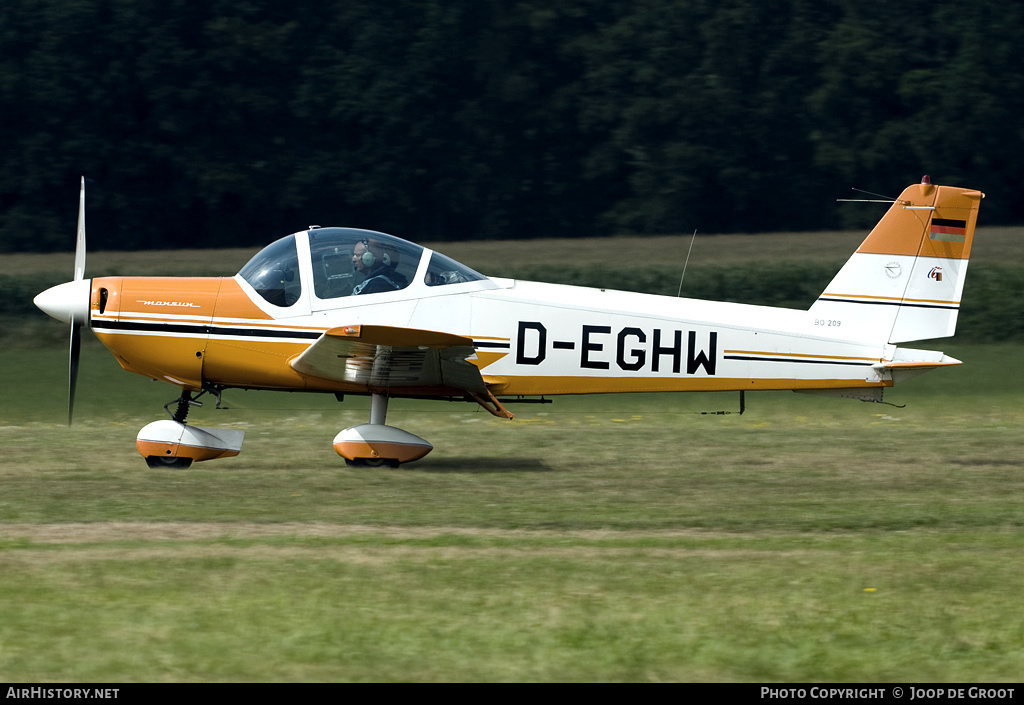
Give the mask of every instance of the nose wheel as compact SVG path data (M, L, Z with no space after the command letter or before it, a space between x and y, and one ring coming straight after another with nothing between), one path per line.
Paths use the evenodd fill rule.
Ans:
M146 461L148 467L159 469L183 469L189 467L192 462L239 455L244 437L244 430L206 428L186 424L185 419L191 406L202 406L188 390L183 390L179 399L168 403L166 407L172 419L153 422L142 429L137 436L137 449ZM175 412L170 412L170 407L176 403ZM214 390L219 398L219 392Z
M185 469L191 466L193 459L186 457L174 457L152 456L146 456L145 460L148 467L154 469Z

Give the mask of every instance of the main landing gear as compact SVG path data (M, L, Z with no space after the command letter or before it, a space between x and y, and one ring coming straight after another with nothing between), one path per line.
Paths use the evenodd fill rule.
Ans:
M216 396L219 404L222 388L211 386L196 395L184 389L179 398L164 405L172 419L153 422L142 429L137 436L137 448L150 468L188 468L193 462L239 455L244 438L244 430L206 428L185 424L190 407L203 405L196 399L209 391ZM368 423L344 429L334 439L333 446L337 453L343 457L348 465L358 467L394 467L420 459L434 448L429 442L415 435L385 423L388 405L388 395L374 392L371 397L370 419ZM512 415L488 392L486 398L470 392L469 397L495 416L511 419Z
M374 393L371 398L370 422L343 430L334 439L333 446L337 453L343 457L348 465L359 467L397 467L402 463L412 462L423 457L434 448L428 441L403 430L385 424L388 404L388 397L384 394Z
M187 425L185 421L191 406L203 406L196 399L207 391L213 391L220 401L219 389L204 390L194 397L188 390L183 390L179 399L168 403L165 407L171 415L171 419L153 422L143 428L137 436L137 448L150 468L172 468L181 469L189 467L192 462L239 455L244 437L244 430L214 429ZM168 407L175 404L176 408L173 414Z

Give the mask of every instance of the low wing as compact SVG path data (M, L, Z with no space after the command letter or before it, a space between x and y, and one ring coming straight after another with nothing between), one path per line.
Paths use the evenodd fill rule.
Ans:
M442 332L376 325L339 326L328 330L312 345L290 363L295 370L303 374L360 385L371 391L385 391L389 389L415 387L447 387L478 395L488 396L487 388L477 367L466 359L476 355L472 338Z

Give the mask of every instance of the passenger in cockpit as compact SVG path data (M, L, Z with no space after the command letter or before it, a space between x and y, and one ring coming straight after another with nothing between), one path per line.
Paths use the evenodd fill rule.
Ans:
M367 239L359 242L354 246L352 259L354 271L363 275L365 279L353 288L352 294L375 293L385 291L391 291L403 288L408 285L408 280L395 270L398 255L396 251L389 251L378 241L374 239Z

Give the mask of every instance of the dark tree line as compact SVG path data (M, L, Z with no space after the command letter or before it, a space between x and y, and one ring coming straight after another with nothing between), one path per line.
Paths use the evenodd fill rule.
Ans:
M984 223L1024 222L1014 167L1024 161L1023 5L1003 0L689 0L474 0L315 1L235 0L6 0L0 14L0 251L67 249L73 237L79 174L87 175L90 246L96 249L255 245L313 223L368 227L419 240L569 236L622 233L759 231L863 226L878 217L877 210L834 204L854 187L891 195L921 176L986 191Z

